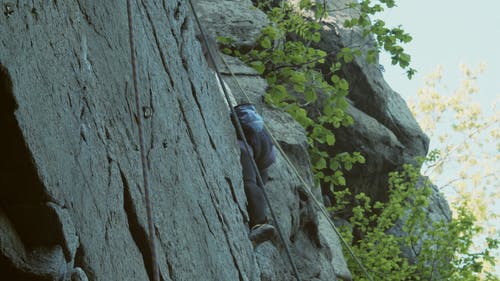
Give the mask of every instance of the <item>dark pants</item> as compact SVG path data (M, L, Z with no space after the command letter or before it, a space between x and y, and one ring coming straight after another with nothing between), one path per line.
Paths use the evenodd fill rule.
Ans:
M247 210L249 214L250 218L250 227L259 224L266 223L267 221L266 214L267 216L267 207L263 191L257 184L257 174L253 166L252 161L253 156L251 151L247 151L244 147L241 147L241 157L240 159L243 170L244 189L248 201L248 205ZM268 177L266 170L261 170L260 172L264 185L267 181Z

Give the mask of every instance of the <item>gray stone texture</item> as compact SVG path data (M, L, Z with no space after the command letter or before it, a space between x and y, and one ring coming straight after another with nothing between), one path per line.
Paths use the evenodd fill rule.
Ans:
M363 191L376 200L384 201L387 197L387 181L389 172L399 169L403 164L408 163L417 164L416 158L427 155L429 139L423 132L412 115L407 105L400 95L391 89L383 77L378 62L371 64L366 62L363 57L358 57L351 63L344 65L341 70L342 76L349 82L350 88L348 98L350 102L348 112L354 119L355 124L346 128L340 128L335 131L337 140L336 151L360 151L366 159L366 164L356 166L350 171L346 173L349 187L356 192ZM330 62L342 47L361 47L362 53L373 47L373 38L363 37L359 28L345 28L342 23L347 19L357 16L359 12L354 9L344 9L351 0L327 1L329 16L324 19L321 41L317 46L330 54ZM451 221L451 214L447 201L435 186L432 186L432 194L427 209L427 223L426 228L430 228L434 222L444 220ZM405 219L401 219L389 232L398 236L406 235L402 228ZM403 253L411 261L416 261L416 253L410 249L402 247ZM423 184L424 178L419 184ZM417 248L422 244L421 240Z
M0 61L2 65L2 156L1 192L0 272L16 276L12 280L59 280L66 278L96 280L148 280L150 260L146 239L146 217L131 74L126 3L122 1L55 1L2 3L0 18ZM159 265L163 280L256 280L255 258L243 219L246 215L235 133L227 116L225 105L217 92L211 90L216 86L205 65L196 40L191 15L186 1L132 1L133 8L139 91L142 97L146 142Z
M385 80L377 62L372 64L366 62L365 58L357 57L353 62L342 66L341 75L349 82L350 88L348 98L352 103L348 111L354 119L355 125L335 131L339 145L335 148L340 151L359 151L365 156L367 164L357 168L347 174L350 187L357 191L362 191L381 201L386 196L385 192L388 172L393 171L405 163L416 163L414 158L426 155L428 148L429 139L423 132L412 115L406 103L399 94L392 90ZM324 17L321 40L316 46L330 54L329 61L333 61L339 50L344 47L359 48L364 52L373 47L373 38L364 38L359 28L346 28L342 25L345 20L357 16L359 12L355 9L345 9L350 0L342 0L340 1L326 1L329 17Z
M335 280L344 273L350 276L338 239L330 226L323 224L320 229L320 220L321 216L315 206L312 198L286 161L280 154L276 163L272 166L269 172L271 180L266 184L266 188L277 216L277 221L282 228L287 240L291 241L292 257L298 262L297 266L303 280ZM307 140L303 128L288 115L277 109L271 108L265 105L262 98L265 93L266 83L254 70L246 66L239 59L223 56L231 71L222 63L219 68L224 75L224 79L231 89L235 99L238 103L250 102L255 105L266 121L267 127L301 175L306 181L309 187L313 186L307 149ZM280 241L276 238L272 243L268 242L256 247L257 260L261 273L261 280L291 280L291 272L287 271L286 260L282 260L286 255ZM235 74L236 78L232 76L231 72ZM322 216L323 222L327 219ZM316 187L315 192L320 192Z
M202 20L204 28L210 30L214 35L232 38L239 47L249 47L253 46L262 28L269 24L267 17L261 10L255 8L250 0L194 0L197 12Z
M247 214L236 135L212 72L208 68L195 35L196 29L187 1L132 0L141 112L136 113L131 73L126 1L77 1L2 1L0 7L0 154L0 279L4 280L151 280L151 255L147 242L146 210L141 168L136 114L143 115L158 263L162 280L241 280L293 280L282 242L277 238L254 248L248 239ZM425 153L426 139L410 115L402 99L388 87L371 66L357 64L345 74L358 84L352 89L350 112L360 124L344 131L345 146L362 152L375 161L399 164L402 150L405 159ZM271 180L266 187L280 225L303 280L350 280L350 274L343 257L338 239L329 229L313 205L312 199L280 154L270 171ZM269 128L308 183L312 184L306 138L301 127L282 111L264 106L261 99L266 87L265 81L237 59L227 58L239 81L266 120ZM239 47L252 46L260 29L269 22L262 12L253 8L250 0L226 1L196 0L195 6L210 33L237 38ZM224 78L240 103L244 98L226 69ZM373 164L360 186L376 181L380 171Z

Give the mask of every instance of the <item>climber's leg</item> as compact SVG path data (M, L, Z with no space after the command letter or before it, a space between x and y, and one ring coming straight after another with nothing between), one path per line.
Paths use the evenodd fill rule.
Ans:
M271 225L267 223L267 207L263 191L256 183L256 178L257 176L254 168L251 162L253 156L244 149L241 149L241 164L243 169L244 187L248 202L248 208L247 208L250 218L250 226L251 230L249 235L250 241L251 239L255 245L271 239L275 236L275 228ZM263 172L263 182L268 180L267 172Z
M250 227L252 227L256 224L261 224L266 222L266 207L265 200L262 189L257 186L256 179L256 173L252 164L252 152L245 149L241 149L241 157L240 159L243 170L244 189L247 197L248 203L247 209L250 217Z

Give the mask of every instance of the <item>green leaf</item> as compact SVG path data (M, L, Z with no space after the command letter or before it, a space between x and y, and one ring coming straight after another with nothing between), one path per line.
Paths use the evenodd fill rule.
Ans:
M288 96L288 94L285 87L282 85L276 85L275 88L280 94L280 96Z
M343 90L347 91L349 89L349 85L347 81L343 79L339 81L338 86L341 90Z
M326 160L324 158L320 158L315 164L315 168L319 170L326 168Z
M335 84L339 83L340 79L341 78L337 75L332 75L330 80L331 80L333 84Z
M326 142L329 146L333 146L335 142L335 138L333 134L330 134L326 136Z
M264 37L261 41L260 44L263 48L267 49L271 48L272 44L270 39L268 37Z
M344 168L348 171L350 171L351 170L353 166L352 162L348 162L344 163Z
M311 42L312 41L316 43L318 43L321 39L320 33L319 32L315 32L315 34L314 32L311 38Z
M366 163L366 160L361 154L358 158L358 163L362 164Z
M307 102L311 103L312 102L316 101L317 97L316 92L310 88L304 92L304 96Z
M377 56L378 53L376 51L372 50L368 51L366 59L367 62L372 64L376 62Z
M260 74L263 74L265 70L265 65L261 62L263 61L254 61L249 64Z
M344 186L346 185L346 181L344 177L342 172L338 170L334 173L334 175L335 183L339 185Z
M296 92L300 93L304 93L305 90L305 86L302 84L294 84L293 87Z
M335 171L339 169L340 167L340 163L337 161L333 159L330 159L330 161L329 166L330 170Z
M345 98L341 98L337 100L337 107L343 110L347 109L349 105L346 99Z
M231 38L222 36L218 36L217 38L217 42L224 45L231 45L235 40Z
M294 72L293 72L291 77L290 78L291 82L295 83L296 84L302 84L306 83L307 80L305 76L305 73L297 71L296 71Z

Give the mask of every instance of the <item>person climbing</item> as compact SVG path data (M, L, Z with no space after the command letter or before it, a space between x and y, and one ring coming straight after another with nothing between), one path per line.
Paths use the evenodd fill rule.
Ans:
M267 216L267 206L264 195L263 186L259 186L258 175L259 173L264 186L269 179L268 169L276 160L276 150L270 136L264 127L264 122L262 116L257 113L254 105L247 103L235 105L234 110L236 116L231 116L231 120L238 133L236 121L242 126L244 137L237 133L238 143L240 150L240 161L242 168L244 186L244 190L248 201L247 209L249 216L249 227L250 229L249 238L255 245L271 239L276 235L276 230L274 226L269 223ZM206 46L200 36L197 36L201 44L203 53L210 68L215 71L215 62L208 56L208 47L212 52L218 50L216 42L213 38L207 38L209 46ZM220 90L223 93L222 87L225 87L230 97L232 105L236 103L226 83L219 80L218 76L214 73L218 82ZM246 139L248 146L245 145L244 139Z
M248 144L247 148L242 136L238 135L238 141L241 153L240 160L242 166L244 187L248 202L247 210L250 218L250 232L249 237L253 242L257 244L270 239L275 236L275 227L268 223L267 214L267 207L264 195L263 186L258 186L258 174L260 174L262 180L262 184L265 185L269 178L268 173L268 169L276 160L276 149L269 135L264 127L263 118L256 112L255 107L251 104L242 104L235 107L235 112L244 132L244 136ZM257 172L253 163L254 160L258 171Z

